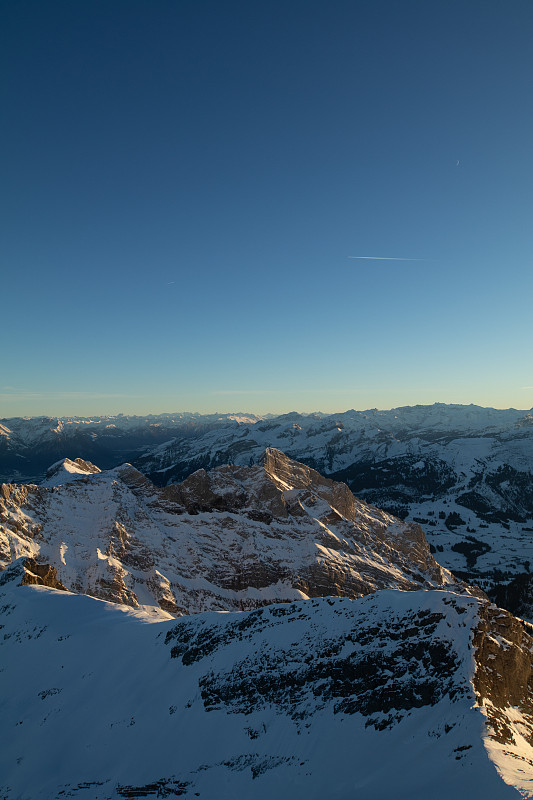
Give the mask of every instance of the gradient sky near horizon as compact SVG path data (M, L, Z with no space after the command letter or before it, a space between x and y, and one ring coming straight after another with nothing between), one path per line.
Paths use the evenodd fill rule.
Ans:
M88 2L18 0L0 4L1 100L4 120L1 177L1 333L0 416L141 413L185 410L270 412L382 408L439 401L525 409L533 406L533 48L533 3L529 0L198 0L92 0Z

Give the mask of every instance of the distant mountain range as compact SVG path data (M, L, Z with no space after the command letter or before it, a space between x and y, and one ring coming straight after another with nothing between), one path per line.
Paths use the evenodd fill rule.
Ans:
M204 415L190 413L139 416L127 416L63 417L0 418L0 481L27 482L40 482L51 463L67 457L92 460L105 470L135 458L145 449L165 442L178 436L184 439L201 435L211 428L226 424L250 423L263 419L251 414L226 414Z

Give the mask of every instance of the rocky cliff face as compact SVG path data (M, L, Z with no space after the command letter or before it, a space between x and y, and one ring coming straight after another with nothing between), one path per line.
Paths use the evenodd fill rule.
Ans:
M32 585L42 586L62 591L67 591L65 586L58 579L56 569L48 564L39 563L31 558L20 558L0 573L0 585L3 585L10 581L18 582L19 586Z
M200 469L182 483L159 489L130 465L106 472L75 476L76 480L51 488L3 485L0 497L0 551L4 566L22 555L52 565L66 588L135 607L140 606L178 615L207 610L243 610L275 602L330 595L357 597L382 588L416 589L452 585L456 579L435 562L420 526L403 522L355 498L346 486L324 478L317 472L273 449L267 449L261 463L251 467L225 466L209 472Z
M487 749L497 763L504 761L523 776L525 781L533 790L533 649L532 626L493 605L485 603L480 606L478 623L474 631L473 641L476 669L473 683L480 706L484 709L487 719Z

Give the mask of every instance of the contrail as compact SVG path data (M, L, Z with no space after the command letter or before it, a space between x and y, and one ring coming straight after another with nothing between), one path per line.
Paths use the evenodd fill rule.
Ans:
M353 259L376 260L385 260L406 261L425 261L428 259L410 258L384 257L363 256L349 256L349 258Z

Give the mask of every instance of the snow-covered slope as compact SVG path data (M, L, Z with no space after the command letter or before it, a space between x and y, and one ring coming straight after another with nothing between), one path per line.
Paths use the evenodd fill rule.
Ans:
M346 485L329 480L272 448L263 454L262 463L251 467L224 466L207 473L200 469L181 484L159 489L130 465L83 476L64 473L69 482L50 488L27 485L2 484L0 492L0 565L5 566L23 555L56 567L60 581L69 589L113 601L178 615L206 610L242 610L270 603L324 595L358 596L383 588L415 589L456 584L455 578L435 562L420 526L403 522L354 498Z
M266 800L276 796L282 800L395 800L469 798L500 800L532 796L531 640L516 619L474 598L441 591L384 591L355 601L344 598L320 598L235 614L210 613L152 624L148 615L87 597L31 586L20 587L21 566L18 562L0 577L3 635L0 641L2 676L0 794L5 800L54 800L61 798L100 800L152 797ZM496 691L492 677L499 672L505 675Z

